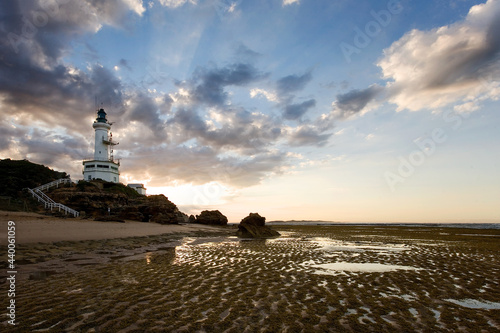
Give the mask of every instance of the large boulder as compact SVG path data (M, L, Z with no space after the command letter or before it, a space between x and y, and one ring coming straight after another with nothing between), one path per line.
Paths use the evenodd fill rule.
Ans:
M166 197L162 194L158 195L152 195L142 198L142 204L137 208L144 217L144 221L148 221L155 222L161 224L176 224L185 223L184 214L178 210L177 206L173 203Z
M266 226L265 225L265 217L260 216L258 213L250 213L248 216L241 220L240 224L238 226L237 236L244 238L271 238L280 236L279 232L276 231Z
M228 221L227 217L223 215L220 211L216 210L212 211L205 210L200 213L201 214L196 216L196 223L202 224L213 225L223 225L223 226L227 225Z

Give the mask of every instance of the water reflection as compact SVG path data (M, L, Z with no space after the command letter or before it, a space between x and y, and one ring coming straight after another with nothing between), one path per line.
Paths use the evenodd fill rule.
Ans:
M316 237L311 239L311 241L319 246L321 250L330 252L341 251L361 252L366 251L370 251L383 252L387 251L394 252L407 251L411 249L403 244L390 244L379 242L350 242L334 240L329 238Z
M394 265L375 263L357 263L339 262L334 263L320 264L313 264L308 266L312 268L316 268L316 270L312 271L314 274L325 275L335 275L338 271L357 272L386 272L400 270L419 270L419 268L411 267L413 266Z

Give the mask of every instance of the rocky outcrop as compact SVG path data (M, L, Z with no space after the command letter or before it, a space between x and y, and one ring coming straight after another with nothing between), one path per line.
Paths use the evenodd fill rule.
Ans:
M163 195L153 195L149 196L139 195L135 190L128 188L124 185L120 184L109 183L101 181L93 181L91 182L81 182L76 186L57 189L50 192L49 196L57 202L60 202L76 210L85 213L85 216L109 221L130 220L145 222L154 222L162 224L175 224L187 222L187 216L178 210L177 206L169 200Z
M280 236L279 232L276 231L266 226L265 225L265 217L260 216L258 213L250 213L248 216L241 220L240 224L238 226L237 236L244 238L271 238Z
M197 215L196 218L195 223L211 225L223 225L223 226L227 225L228 221L227 217L223 215L220 211L216 210L212 211L205 210L200 213L200 215Z

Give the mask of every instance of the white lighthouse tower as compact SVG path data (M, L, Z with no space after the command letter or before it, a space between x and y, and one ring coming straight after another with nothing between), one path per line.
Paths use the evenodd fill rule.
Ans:
M106 116L106 112L102 108L97 111L97 117L93 124L93 128L95 129L95 143L94 158L92 159L83 161L83 170L84 180L88 181L95 179L101 179L110 182L119 183L119 161L115 162L113 158L113 146L119 144L112 141L112 136L110 133L110 129L112 124L107 121Z

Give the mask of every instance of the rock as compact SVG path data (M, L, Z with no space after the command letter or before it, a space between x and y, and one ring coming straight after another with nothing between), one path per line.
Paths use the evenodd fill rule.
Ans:
M271 238L280 236L279 232L276 231L266 226L265 225L265 217L261 217L258 213L251 213L243 219L238 226L237 236L244 238Z
M250 213L248 216L243 219L242 220L240 223L248 224L258 226L265 226L265 222L266 218L261 216L257 213Z
M186 222L187 216L178 210L177 206L169 200L163 195L156 195L146 196L138 195L136 191L121 184L108 183L103 181L97 181L87 182L81 181L75 186L56 189L50 191L49 196L56 201L64 204L78 211L83 211L89 217L106 219L108 215L113 215L122 220L131 220L145 222L154 222L162 224L177 224Z
M212 211L205 210L200 213L200 215L196 216L196 223L202 224L213 225L223 225L223 226L227 225L228 221L227 217L223 215L220 211L216 210Z

